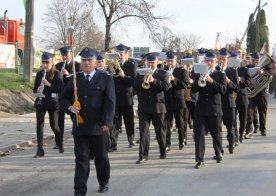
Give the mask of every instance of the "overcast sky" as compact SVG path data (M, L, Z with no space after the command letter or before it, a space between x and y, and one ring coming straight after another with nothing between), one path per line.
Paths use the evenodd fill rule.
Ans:
M163 12L172 15L172 22L167 25L174 33L179 34L192 33L200 36L204 40L200 47L213 48L214 46L217 32L221 32L221 40L222 46L227 42L231 41L236 37L241 38L247 26L249 14L253 12L257 6L258 0L159 0L158 3L159 12ZM141 24L132 22L125 25L123 30L116 30L115 35L118 41L130 46L152 46L152 42L148 39L148 35ZM1 5L0 10L0 15L3 16L5 9L8 9L8 16L17 19L24 18L25 16L23 4L23 0L0 0ZM262 0L262 4L268 1L268 5L264 7L266 14L270 35L270 45L272 46L276 41L276 0ZM42 18L47 6L52 0L35 0L35 20L34 33L35 37L42 35L43 29L43 23ZM39 47L39 42L36 42L34 46ZM104 24L99 22L101 27L104 28ZM102 21L99 17L96 21Z

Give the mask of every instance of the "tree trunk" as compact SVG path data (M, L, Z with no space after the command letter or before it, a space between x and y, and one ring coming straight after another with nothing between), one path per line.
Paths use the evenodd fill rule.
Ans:
M110 46L109 47L111 40L111 31L110 33L111 29L111 22L108 20L106 20L106 25L105 40L105 50L107 50Z

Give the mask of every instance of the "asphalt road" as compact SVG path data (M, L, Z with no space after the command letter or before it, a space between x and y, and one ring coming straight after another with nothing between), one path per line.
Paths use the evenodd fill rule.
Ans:
M236 148L234 154L230 155L225 147L225 154L223 163L218 164L212 158L214 153L210 136L206 137L207 142L205 167L199 170L194 169L194 144L191 135L191 130L189 130L189 144L182 150L178 149L176 132L173 132L173 144L172 149L165 160L160 160L158 150L157 143L154 139L155 135L152 129L151 138L150 160L145 165L136 165L135 162L138 157L138 145L129 150L126 140L126 135L124 131L120 136L118 152L108 154L110 157L111 168L110 191L104 195L116 195L120 196L125 195L165 195L245 195L268 196L276 194L276 188L275 184L276 174L276 129L275 125L276 109L270 109L268 116L268 135L265 137L256 134L253 139L247 140ZM68 133L65 140L65 154L59 154L57 150L52 149L53 145L51 140L45 148L46 154L45 158L37 159L32 158L35 153L36 148L32 146L23 150L19 150L8 156L0 158L0 196L64 196L73 195L73 184L74 166L73 143L72 138ZM98 184L95 175L95 169L93 164L91 164L91 172L88 184L88 195L101 195L97 192ZM224 130L224 146L227 145L225 129Z

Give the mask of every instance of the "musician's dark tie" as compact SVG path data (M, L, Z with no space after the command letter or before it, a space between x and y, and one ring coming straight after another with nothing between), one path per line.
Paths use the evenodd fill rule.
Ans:
M86 75L86 82L88 85L89 81L90 75Z

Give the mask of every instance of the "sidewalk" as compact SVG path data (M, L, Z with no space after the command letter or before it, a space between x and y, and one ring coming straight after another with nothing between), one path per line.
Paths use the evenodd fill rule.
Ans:
M0 119L0 156L10 151L22 148L28 146L36 144L36 120L35 113L29 113L31 114L19 115L15 117L8 118L4 118ZM52 138L54 134L50 128L48 114L46 114L44 133L44 138ZM65 127L65 134L70 134L71 130L71 125L72 125L70 117L66 114ZM276 99L273 99L273 95L270 95L269 100L269 109L276 109ZM134 107L136 111L137 105L137 100ZM269 116L269 111L268 114Z

